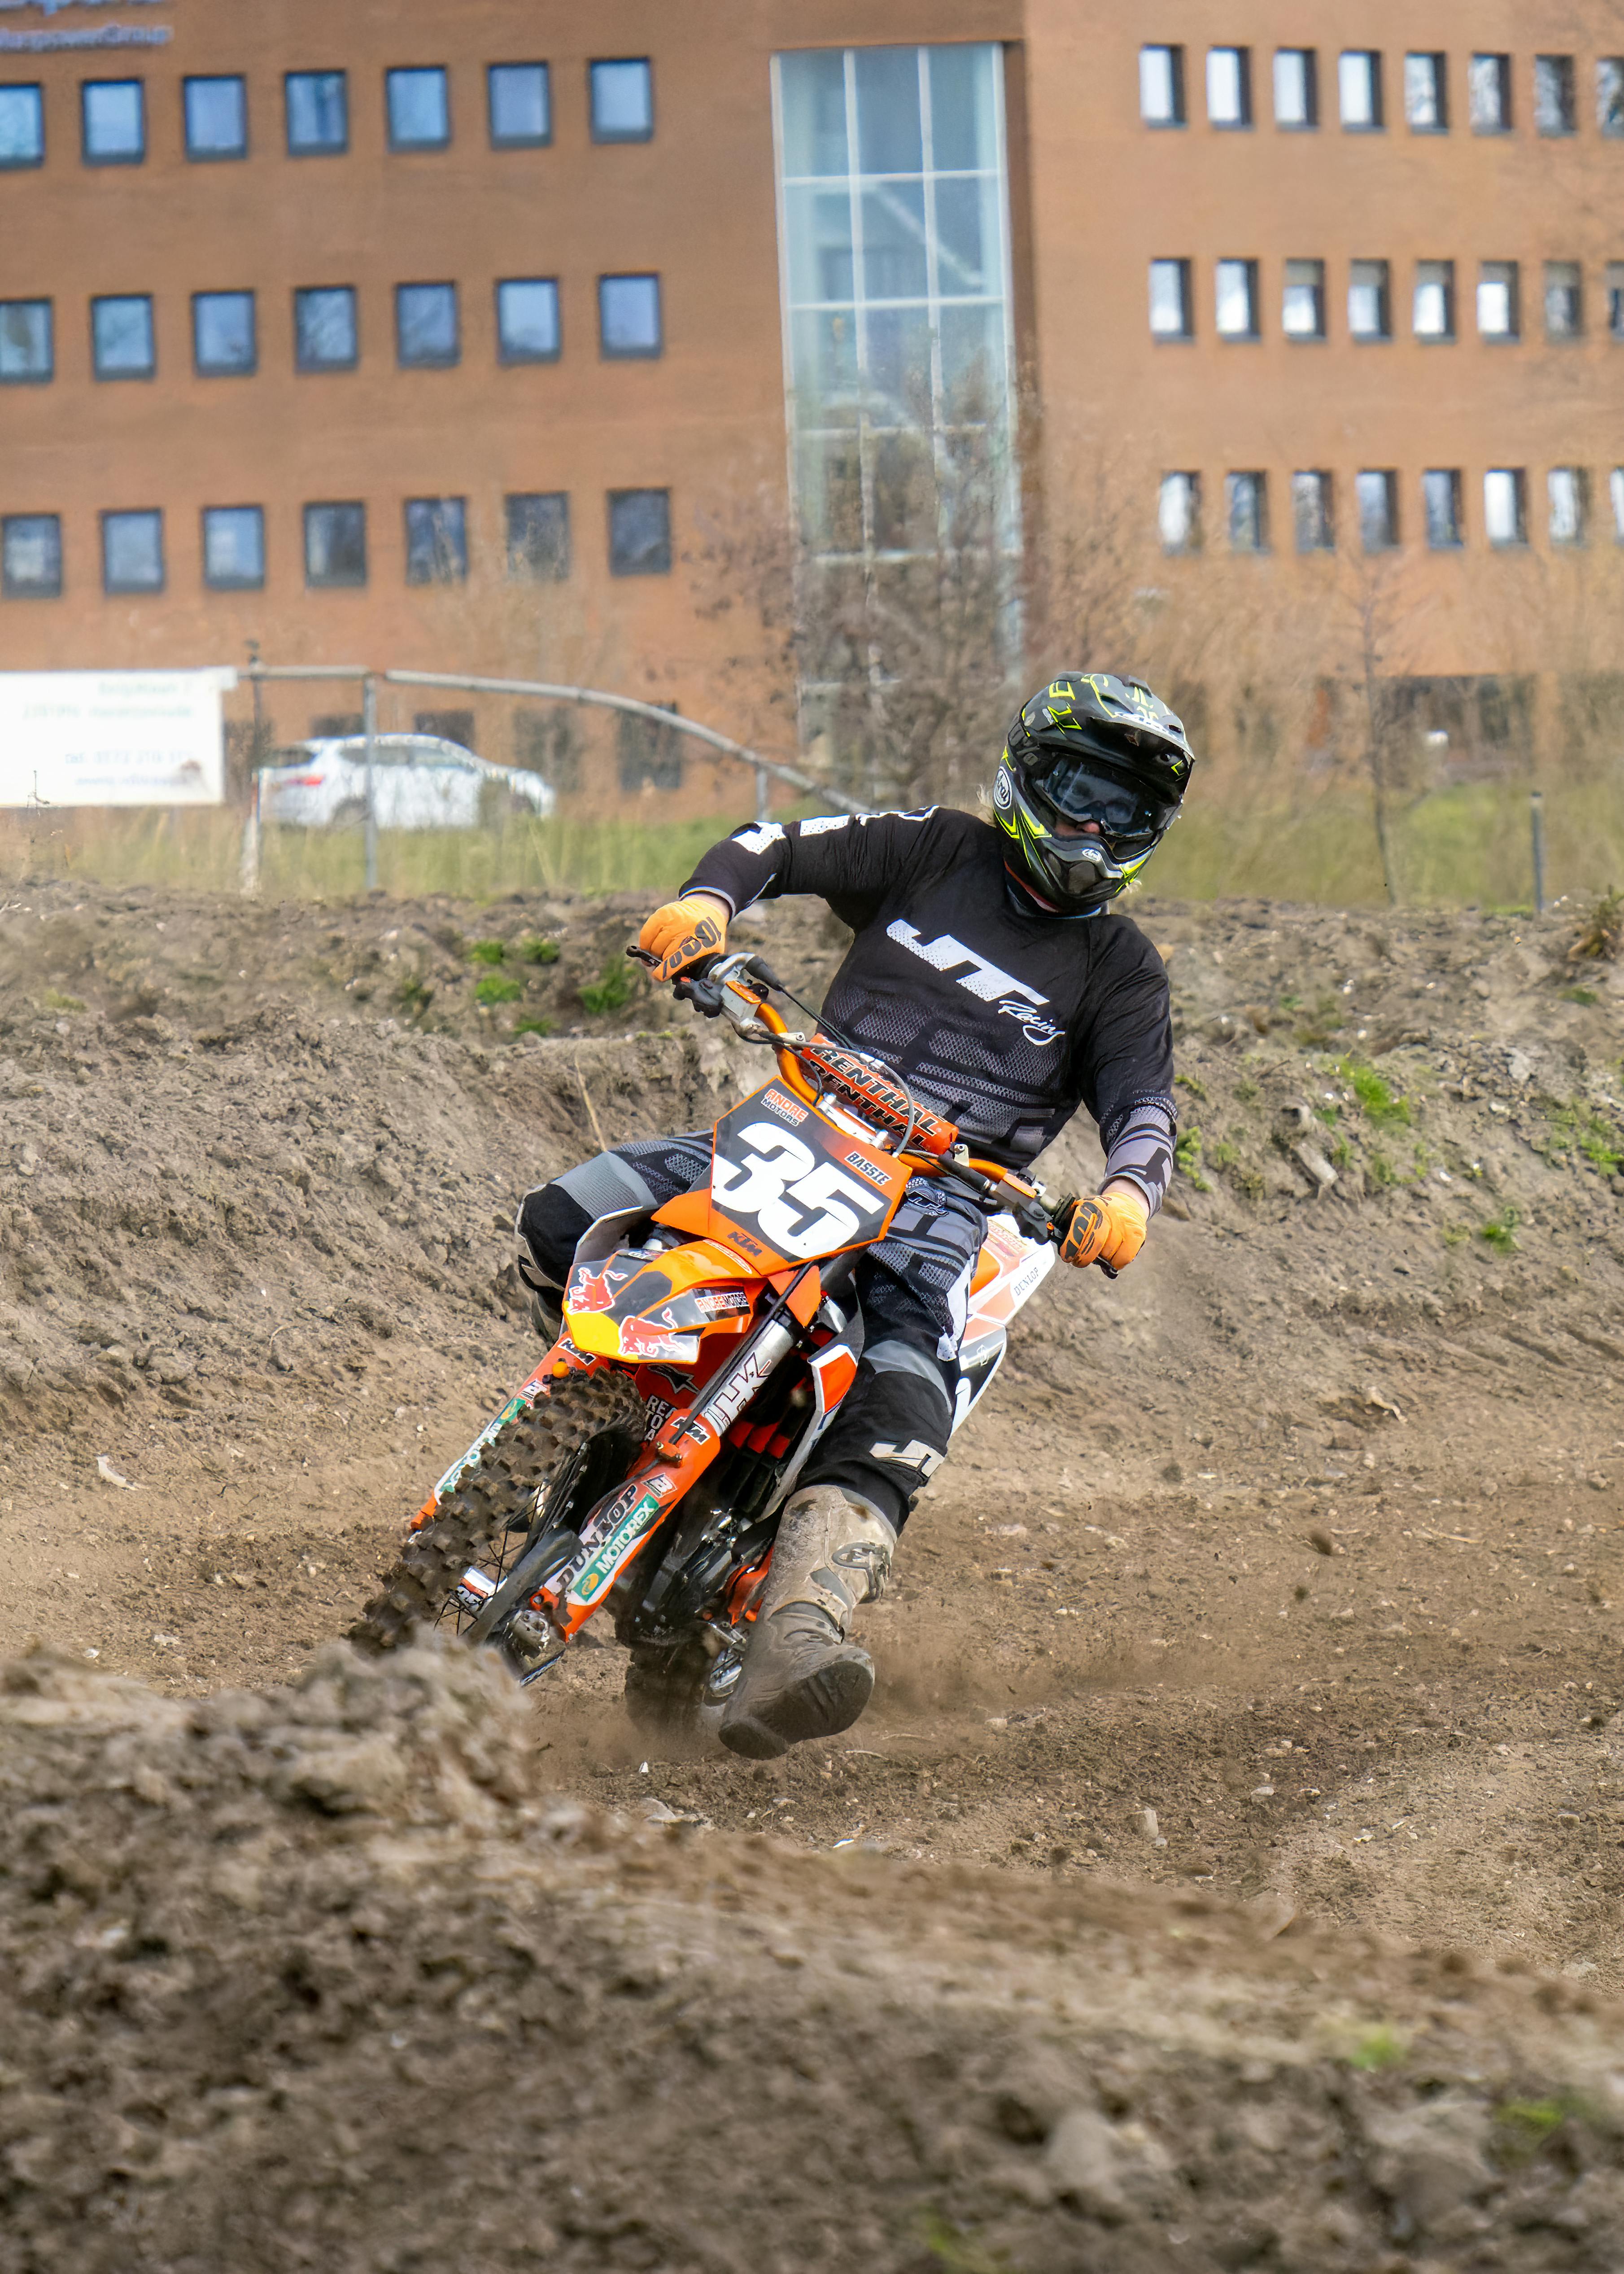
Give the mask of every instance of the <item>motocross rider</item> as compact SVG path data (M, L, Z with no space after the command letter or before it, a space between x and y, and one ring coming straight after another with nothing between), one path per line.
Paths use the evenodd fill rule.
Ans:
M1012 723L994 783L991 821L946 808L746 825L704 854L677 900L655 911L638 937L665 983L724 947L730 919L758 900L795 892L820 895L856 936L825 999L828 1020L901 1074L921 1101L954 1120L974 1152L1023 1171L1084 1104L1097 1124L1107 1156L1101 1195L1076 1204L1060 1252L1072 1264L1124 1267L1136 1257L1170 1178L1176 1130L1168 981L1155 947L1109 904L1139 872L1177 816L1193 764L1183 723L1146 685L1131 678L1077 672L1032 695ZM911 1180L886 1235L863 1255L857 1277L866 1337L858 1374L786 1507L740 1677L721 1724L722 1742L737 1753L763 1758L851 1726L872 1694L874 1665L850 1632L854 1610L881 1594L904 1520L948 1449L970 1283L986 1221L970 1197L922 1176ZM710 1132L621 1144L526 1194L518 1215L522 1271L538 1291L536 1324L552 1337L577 1240L597 1216L641 1204L650 1212L709 1178Z

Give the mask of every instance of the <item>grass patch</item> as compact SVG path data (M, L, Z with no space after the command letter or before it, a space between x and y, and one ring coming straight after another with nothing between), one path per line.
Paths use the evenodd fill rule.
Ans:
M1441 1227L1440 1236L1447 1247L1454 1248L1464 1243L1470 1236L1466 1226L1456 1224L1447 1224Z
M1614 886L1601 893L1583 918L1568 953L1573 960L1615 960L1624 950L1624 893Z
M1394 1092L1382 1076L1368 1064L1350 1058L1338 1061L1333 1071L1352 1090L1365 1118L1377 1126L1409 1126L1413 1117L1409 1099Z
M1011 2260L1002 2252L992 2252L984 2248L973 2233L963 2230L939 2210L928 2208L918 2216L917 2231L920 2242L935 2263L951 2274L1013 2274Z
M635 989L635 978L629 963L626 959L612 958L605 965L598 982L582 986L579 991L583 1005L593 1015L601 1015L623 1008L632 998Z
M473 990L476 1002L487 1008L518 999L523 992L522 982L505 974L492 972L478 980Z
M1624 1133L1594 1108L1580 1103L1560 1109L1550 1117L1553 1141L1578 1153L1604 1176L1611 1177L1624 1171Z
M43 990L41 999L44 1008L60 1013L83 1013L86 1007L84 1001L52 988Z
M545 1017L531 1017L521 1018L515 1021L513 1031L515 1037L530 1035L544 1038L552 1035L555 1031L554 1023Z
M415 974L402 980L396 989L395 999L399 1009L409 1017L420 1020L426 1014L434 999L435 989Z
M1352 1155L1346 1139L1339 1136L1335 1145L1330 1148L1328 1156L1332 1166L1340 1171L1345 1171L1351 1165Z
M1194 1076L1181 1073L1175 1076L1175 1087L1184 1088L1199 1102L1207 1102L1207 1093L1203 1084Z
M489 938L474 941L469 947L468 953L471 960L481 965L494 966L501 964L506 957L506 944L499 939Z
M1599 999L1596 990L1583 986L1572 986L1561 990L1561 1000L1584 1006L1593 1006Z
M1232 1167L1238 1156L1237 1148L1234 1143L1226 1140L1220 1140L1212 1148L1207 1157L1213 1166L1222 1171Z
M516 952L520 960L533 966L545 967L555 964L560 960L560 949L557 941L539 937L530 937L520 942Z
M1244 1079L1237 1082L1235 1093L1237 1101L1244 1105L1251 1105L1256 1102L1259 1095L1259 1087L1249 1080Z
M1202 1141L1199 1129L1192 1126L1182 1132L1177 1141L1175 1149L1175 1167L1197 1191L1211 1191L1210 1182L1200 1173L1199 1163L1202 1156Z
M1517 1244L1514 1236L1519 1219L1517 1209L1507 1205L1497 1217L1492 1217L1478 1227L1477 1236L1499 1254L1507 1255L1515 1251Z
M1379 1149L1372 1149L1365 1163L1366 1173L1379 1188L1390 1188L1400 1180L1391 1160Z
M1408 2052L1408 2040L1402 2033L1387 2023L1374 2025L1362 2032L1355 2041L1347 2056L1350 2067L1366 2073L1376 2073L1401 2063Z

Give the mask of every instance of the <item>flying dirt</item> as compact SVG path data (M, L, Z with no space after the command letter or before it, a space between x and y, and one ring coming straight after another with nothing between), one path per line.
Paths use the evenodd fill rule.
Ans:
M337 1640L398 1550L408 1514L538 1358L509 1231L518 1193L605 1142L711 1122L762 1077L760 1058L608 974L642 903L369 904L276 909L52 885L14 886L0 922L0 1537L6 1560L0 1766L11 1833L0 1890L10 2006L0 2077L0 2268L950 2266L1613 2268L1624 2212L1616 1997L1623 1861L1624 1008L1617 966L1571 961L1572 920L1137 905L1173 983L1184 1129L1170 1209L1121 1282L1054 1273L1014 1322L1010 1357L905 1532L892 1594L864 1615L880 1687L855 1729L771 1764L653 1753L621 1710L622 1653L586 1635L547 1683L521 1695L469 1655L425 1645L368 1667ZM734 930L818 994L842 943L822 915L782 903ZM1074 1132L1042 1163L1052 1190L1087 1188L1098 1151Z

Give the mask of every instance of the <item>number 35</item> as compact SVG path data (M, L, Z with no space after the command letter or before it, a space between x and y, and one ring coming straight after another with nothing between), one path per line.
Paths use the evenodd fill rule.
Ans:
M803 1258L839 1249L861 1236L863 1221L883 1213L886 1201L826 1160L819 1160L807 1145L774 1125L766 1122L749 1125L740 1133L742 1142L754 1148L740 1160L715 1159L711 1187L713 1199L732 1216L755 1219L763 1237L786 1257Z

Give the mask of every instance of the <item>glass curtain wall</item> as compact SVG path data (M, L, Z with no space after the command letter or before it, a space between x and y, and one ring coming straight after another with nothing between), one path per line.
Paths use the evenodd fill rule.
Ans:
M785 53L773 64L782 286L794 491L806 544L815 558L873 572L878 565L969 543L1011 553L1019 540L1017 493L1011 454L1013 360L1002 56L995 44Z

